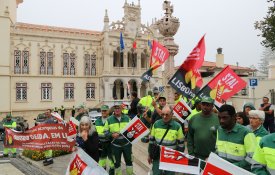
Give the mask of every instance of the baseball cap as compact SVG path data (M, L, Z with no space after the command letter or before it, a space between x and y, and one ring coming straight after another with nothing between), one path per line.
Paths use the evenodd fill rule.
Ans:
M214 100L210 97L203 97L201 101L203 103L208 103L213 104L214 102Z
M6 116L6 118L11 118L12 116L9 112Z
M115 107L123 105L122 104L122 102L118 101L113 103L115 104L113 106Z
M162 99L166 100L166 97L162 95L161 96L160 95L158 99Z
M154 87L153 90L153 94L155 94L158 93L156 94L160 93L160 92L157 87Z
M107 105L102 105L101 108L101 110L109 110L109 106Z

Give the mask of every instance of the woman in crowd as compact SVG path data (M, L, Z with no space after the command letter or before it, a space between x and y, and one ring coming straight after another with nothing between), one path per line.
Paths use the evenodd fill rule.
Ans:
M82 148L85 152L97 162L99 161L99 139L98 134L95 129L95 126L91 124L91 122L87 115L86 117L85 115L81 118L79 126L79 132L76 138L76 142L78 147Z
M260 140L263 136L268 135L268 131L263 127L263 123L265 118L265 114L264 111L256 110L252 110L250 111L249 112L249 117L250 123L249 128L252 130L256 137L257 142L259 143Z
M241 125L245 126L249 125L249 118L243 113L245 112L240 112L236 113L237 124L238 123Z

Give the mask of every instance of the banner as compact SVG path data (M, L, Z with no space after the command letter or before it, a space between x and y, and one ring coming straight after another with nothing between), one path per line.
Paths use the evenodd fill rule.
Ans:
M71 120L68 122L69 127L68 134L68 138L75 138L77 133L76 126Z
M161 146L161 150L160 159L159 169L170 171L177 172L192 174L200 174L200 159L196 158L192 156L163 146Z
M153 71L155 70L163 64L169 57L169 53L168 49L159 43L157 41L153 40L153 44L152 49L150 60L150 66L149 70L146 71L141 77L141 79L145 81L149 81L152 77L153 75Z
M80 148L77 148L77 151L73 153L69 164L67 168L66 175L108 175L108 174L103 168L99 166L97 162L92 159L87 153Z
M194 98L196 93L199 91L203 83L201 75L199 71L199 69L202 65L204 61L205 50L205 46L204 35L189 55L170 80L169 80L168 84L169 84L178 92L189 99L190 98Z
M128 124L122 131L121 129L121 134L130 142L133 144L143 137L149 134L149 130L141 120L136 116L128 123Z
M15 131L11 129L6 128L5 133L6 133L5 137L5 141L4 143L6 148L20 148L24 149L42 151L51 149L54 150L58 150L71 151L72 147L75 145L75 141L69 141L67 140L67 136L69 129L69 125L64 126L63 124L40 124L36 126L29 129L24 132L21 132Z
M228 66L227 66L218 74L205 86L199 91L197 95L199 98L203 98L205 96L210 97L215 100L215 103L219 108L222 103L238 92L246 86L246 82L242 79Z
M217 155L213 153L210 153L210 155L206 163L206 165L203 171L203 175L253 175L253 173L251 173L229 162L221 158Z
M192 111L190 107L188 105L182 97L179 102L174 106L173 111L174 116L176 116L176 117L180 122L184 123L184 120L190 115Z

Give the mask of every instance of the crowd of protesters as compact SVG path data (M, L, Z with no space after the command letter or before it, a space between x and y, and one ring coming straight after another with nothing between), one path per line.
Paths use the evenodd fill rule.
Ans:
M145 96L139 99L136 92L131 92L131 102L129 111L125 109L123 105L118 103L111 107L104 105L101 106L101 112L102 116L96 120L93 124L83 106L79 106L76 110L73 106L72 116L79 121L78 132L76 139L76 147L80 147L103 168L108 169L110 175L114 174L118 175L122 175L121 162L122 154L125 161L127 175L133 175L132 144L119 133L136 115L150 130L150 134L141 139L142 142L148 143L148 163L153 165L152 168L153 175L167 174L168 175L174 175L176 172L160 170L159 165L160 160L159 144L182 152L188 152L188 154L203 160L203 162L207 161L208 157L211 152L215 152L217 155L233 164L246 170L258 174L275 174L275 144L274 105L270 104L268 97L263 97L263 102L257 110L252 103L246 103L243 107L243 111L237 113L233 106L225 104L215 110L214 99L207 97L191 101L192 111L183 124L175 118L173 114L173 106L181 100L189 101L178 93L173 94L175 98L173 105L168 105L165 97L156 89L154 89ZM52 150L45 151L46 158L43 165L48 165L53 163L52 154ZM45 114L47 116L46 123L57 123L51 115L51 110L47 110ZM10 115L6 115L9 123L3 125L12 128L14 124L9 121ZM65 109L62 105L61 110L62 117L64 120ZM8 154L6 149L4 152L5 156ZM14 149L11 153L15 154ZM201 167L205 166L204 162Z

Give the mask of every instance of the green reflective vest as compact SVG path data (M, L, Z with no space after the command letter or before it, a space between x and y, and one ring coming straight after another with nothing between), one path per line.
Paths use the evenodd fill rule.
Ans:
M17 127L15 126L17 126L15 121L11 120L9 121L4 122L3 127L9 128L13 129Z
M126 125L130 122L130 118L126 115L122 114L121 116L121 120L120 121L113 115L110 116L107 120L104 125L104 132L107 137L111 138L113 133L120 133L121 130L125 128ZM116 145L122 146L127 144L129 143L125 137L121 135L121 136L117 137L119 138L114 139L112 143Z
M144 106L148 108L152 111L154 111L154 107L152 106L153 98L152 96L148 95L146 96L141 98L139 102L139 105L140 103L143 107Z
M262 137L262 138L256 148L253 156L252 163L252 172L256 174L265 175L274 175L275 173L275 133L273 133Z
M104 132L104 126L105 122L104 124L101 116L100 118L98 118L95 122L95 127L99 137L99 139L101 142L105 142L110 141L110 138L107 138Z
M225 130L220 127L218 128L216 146L216 151L219 156L228 161L236 165L249 171L250 171L250 166L252 158L256 143L256 139L254 134L247 128L239 124L235 124L235 125L231 131L229 132Z
M256 137L257 143L258 144L263 136L268 135L269 134L267 130L263 127L263 126L262 124L259 128L254 131L253 132Z
M179 123L173 120L170 121L169 124L166 124L162 121L164 120L159 120L155 122L151 130L151 132L149 138L149 146L148 151L150 155L150 153L152 144L157 143L155 144L159 144L169 125L169 129L170 128L168 132L164 138L161 144L161 145L174 149L181 151L184 151L184 136L182 128Z

